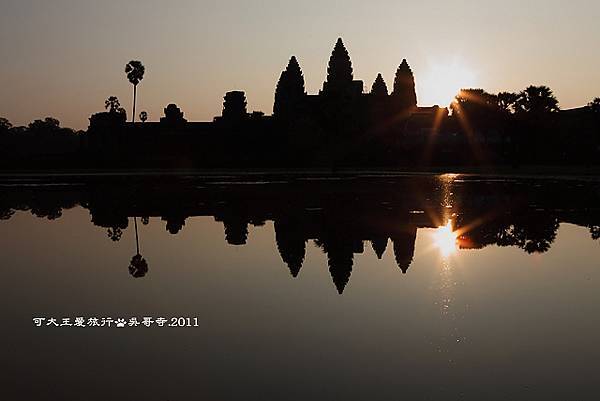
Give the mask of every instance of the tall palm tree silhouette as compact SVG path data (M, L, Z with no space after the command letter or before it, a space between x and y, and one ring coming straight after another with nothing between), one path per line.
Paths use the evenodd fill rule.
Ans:
M144 76L145 68L141 62L133 60L126 64L125 72L129 81L133 86L134 90L133 97L133 107L132 122L135 122L136 96L137 98L137 85L140 83Z
M138 234L137 221L137 217L134 217L134 222L136 241L136 255L134 255L130 263L129 267L129 271L132 276L136 278L144 277L148 271L148 264L146 260L142 256L140 253L139 238Z

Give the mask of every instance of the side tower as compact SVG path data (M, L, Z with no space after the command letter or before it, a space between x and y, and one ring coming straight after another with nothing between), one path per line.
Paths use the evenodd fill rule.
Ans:
M222 120L230 122L240 122L248 118L247 107L246 109L247 104L245 94L243 91L230 91L225 94L224 99L222 115Z
M297 115L300 111L304 102L306 94L305 89L305 83L301 68L295 56L292 56L285 70L282 72L276 88L274 105L273 110L273 115L278 118L285 119L290 119Z
M417 104L417 100L415 88L415 82L413 73L405 58L398 68L396 73L392 95L393 99L393 104L396 111L409 112L416 110Z
M371 93L371 95L376 96L374 97L380 98L388 96L388 91L387 86L381 74L382 73L379 73L376 78L372 86Z

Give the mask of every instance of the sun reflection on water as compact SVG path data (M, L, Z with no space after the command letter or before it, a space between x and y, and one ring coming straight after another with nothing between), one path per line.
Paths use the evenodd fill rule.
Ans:
M447 257L451 255L456 252L458 248L457 244L458 234L457 232L453 231L452 222L450 218L446 225L439 227L434 231L433 236L433 243L439 251L443 257Z

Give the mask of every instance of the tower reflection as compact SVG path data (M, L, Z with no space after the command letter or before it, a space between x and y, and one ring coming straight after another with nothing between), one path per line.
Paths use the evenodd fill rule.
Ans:
M142 215L145 223L151 217L160 217L170 235L178 235L185 227L186 219L208 215L223 224L225 242L234 246L247 245L250 226L259 226L270 220L274 226L274 240L284 266L294 278L300 276L307 252L307 243L311 241L326 254L328 269L336 289L342 295L351 278L355 255L365 252L365 241L369 244L378 259L384 259L390 240L395 262L402 273L407 273L413 264L417 231L424 228L434 229L433 242L443 258L462 250L478 249L491 245L517 247L528 253L542 253L548 251L555 239L560 223L570 223L588 227L593 240L600 238L600 191L597 184L581 185L575 181L529 182L525 180L502 180L490 181L454 176L394 176L370 177L351 176L344 178L315 177L311 179L289 178L285 181L248 183L232 176L227 183L219 179L184 177L111 180L111 185L100 179L90 179L79 186L65 181L48 185L42 178L37 185L12 186L0 188L0 217L10 219L16 211L28 210L37 217L52 219L60 218L63 210L78 205L89 210L92 224L108 230L110 239L117 241L129 225L129 217L133 217L136 240L136 254L130 262L129 271L135 277L143 277L148 271L148 264L141 255L137 218Z

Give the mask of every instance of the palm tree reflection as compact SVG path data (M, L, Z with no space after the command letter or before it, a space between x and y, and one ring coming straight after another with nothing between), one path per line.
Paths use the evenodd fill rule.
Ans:
M137 221L137 217L134 217L134 223L136 242L136 255L132 259L129 266L129 271L132 276L136 278L144 277L148 271L148 264L145 260L140 253L139 238L138 234Z

